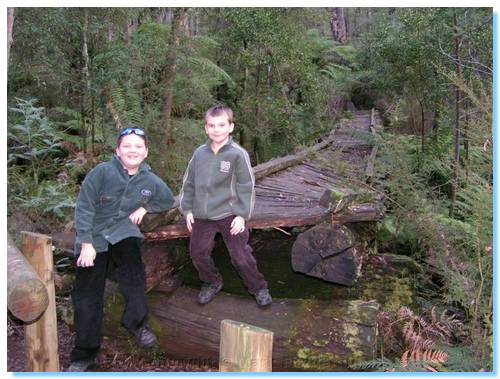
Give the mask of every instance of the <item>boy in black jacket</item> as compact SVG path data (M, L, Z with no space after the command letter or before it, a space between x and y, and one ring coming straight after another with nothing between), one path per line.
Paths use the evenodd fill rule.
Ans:
M75 208L75 226L76 230L75 253L77 257L77 267L75 284L72 296L76 334L75 346L70 355L71 364L68 371L85 371L93 363L100 348L100 331L102 322L104 289L106 275L109 268L114 268L120 290L124 296L125 306L121 321L123 326L135 335L139 345L146 348L152 347L156 342L156 338L147 325L147 308L145 294L145 273L141 255L140 244L143 237L138 226L147 212L160 212L169 209L174 202L171 190L159 177L152 173L150 167L144 161L148 154L147 139L143 129L131 127L120 132L117 143L116 153L110 161L99 164L89 172L82 184Z

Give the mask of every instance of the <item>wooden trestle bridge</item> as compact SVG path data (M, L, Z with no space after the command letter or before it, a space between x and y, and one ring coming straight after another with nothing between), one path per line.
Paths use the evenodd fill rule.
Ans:
M250 228L257 229L314 225L330 219L332 224L342 224L350 222L375 221L383 218L382 195L367 189L365 184L373 174L373 164L377 149L372 142L375 135L381 124L379 114L373 111L356 111L351 119L342 121L324 140L309 148L292 155L274 159L254 167L254 173L256 180L256 195L254 212L249 224ZM147 240L163 240L188 237L189 233L183 220L176 216L177 208L162 215L148 215L143 226ZM331 200L332 192L338 196L339 203L332 205ZM364 200L360 198L354 204L348 201L362 193ZM178 219L171 224L172 219Z
M384 217L383 195L373 190L369 183L377 150L373 140L381 124L379 115L372 111L355 111L352 118L342 120L330 134L314 146L288 156L274 159L254 167L256 182L256 201L253 215L249 226L254 229L277 228L287 233L286 228L309 227L303 233L289 237L294 239L291 256L292 275L299 273L331 283L336 292L330 300L318 300L313 292L305 299L277 298L268 309L258 309L252 296L240 296L223 291L209 304L201 307L196 301L197 290L183 285L175 274L190 259L184 242L167 241L190 236L177 207L165 213L146 215L140 226L146 238L143 250L151 323L158 334L159 343L164 352L171 357L182 359L200 358L214 360L219 358L219 332L222 319L236 320L273 331L273 370L309 369L343 370L356 361L371 359L376 349L378 302L393 295L392 283L398 280L400 260L371 253L366 242L374 237L358 233L357 226L366 225L369 232L372 224ZM119 297L108 296L107 314L103 332L114 337L120 336L119 312L114 305ZM73 233L57 233L52 236L54 245L64 250L72 252L74 237ZM294 280L288 267L283 267L283 282Z

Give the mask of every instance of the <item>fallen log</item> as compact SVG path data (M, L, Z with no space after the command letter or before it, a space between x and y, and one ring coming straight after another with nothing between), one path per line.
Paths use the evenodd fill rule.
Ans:
M298 272L330 282L349 286L353 286L360 274L362 261L362 255L356 245L360 245L351 232L346 226L336 227L322 224L314 227L299 235L292 247L292 266L294 271Z
M154 240L152 241L144 240L141 246L141 252L146 274L146 293L150 290L161 283L166 276L168 276L190 259L185 246L184 241L170 241ZM75 234L74 232L59 232L52 236L53 245L62 250L68 257L74 257L74 251L73 253ZM108 278L115 281L114 273L111 269L108 273Z
M172 294L166 294L160 291L152 291L148 296L148 303L150 314L150 325L158 336L160 349L170 357L183 361L210 363L216 366L219 362L220 326L222 319L233 319L272 331L274 335L273 348L273 371L339 371L347 369L350 364L373 358L376 350L377 330L376 316L379 307L376 301L348 301L334 300L330 301L275 299L274 303L266 309L258 308L253 298L233 295L222 292L209 304L202 306L197 303L197 290L181 287ZM108 312L103 330L105 335L122 338L130 338L120 325L121 306L117 306L115 311Z
M48 293L44 283L24 256L16 246L8 233L7 258L8 256L7 267L7 279L8 283L7 290L7 303L9 311L16 317L25 322L31 322L38 318L46 309L49 303Z

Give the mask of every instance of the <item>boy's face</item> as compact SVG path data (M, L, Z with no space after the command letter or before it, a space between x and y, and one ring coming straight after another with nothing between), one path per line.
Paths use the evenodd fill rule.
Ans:
M226 143L229 138L229 134L234 130L234 124L229 122L228 117L224 112L216 116L206 116L205 125L205 129L206 133L211 141L216 144L220 145Z
M122 163L127 170L138 168L148 155L148 150L146 146L143 138L137 135L133 134L125 135L121 140L120 145L116 149L116 153Z

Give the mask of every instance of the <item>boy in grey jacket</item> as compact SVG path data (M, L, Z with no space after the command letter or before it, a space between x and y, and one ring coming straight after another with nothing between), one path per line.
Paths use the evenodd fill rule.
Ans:
M67 371L85 371L93 363L100 348L100 332L102 321L105 280L109 270L113 269L121 292L124 296L125 306L121 321L123 326L135 336L139 345L146 348L152 347L156 342L156 338L147 325L148 312L145 295L145 272L141 257L140 242L143 237L138 226L147 212L159 212L169 209L173 204L172 192L162 180L152 172L149 166L144 161L148 154L147 140L143 130L136 128L127 128L119 134L115 156L110 161L99 164L89 172L82 184L75 208L75 226L76 232L75 251L77 262L75 283L72 295L76 336L75 345L70 356L71 365Z
M217 232L221 233L231 258L231 262L242 278L249 292L254 295L259 306L266 306L272 303L265 279L258 269L251 248L248 244L249 232L246 223L250 218L253 210L255 198L254 187L255 182L248 154L244 149L233 141L230 135L234 128L232 111L228 106L218 105L210 108L205 114L205 131L209 139L206 143L196 149L188 165L184 178L181 192L180 207L186 219L187 228L191 232L190 245L190 254L203 285L197 301L202 305L210 302L223 286L223 280L212 259L212 252L214 245L214 238Z

